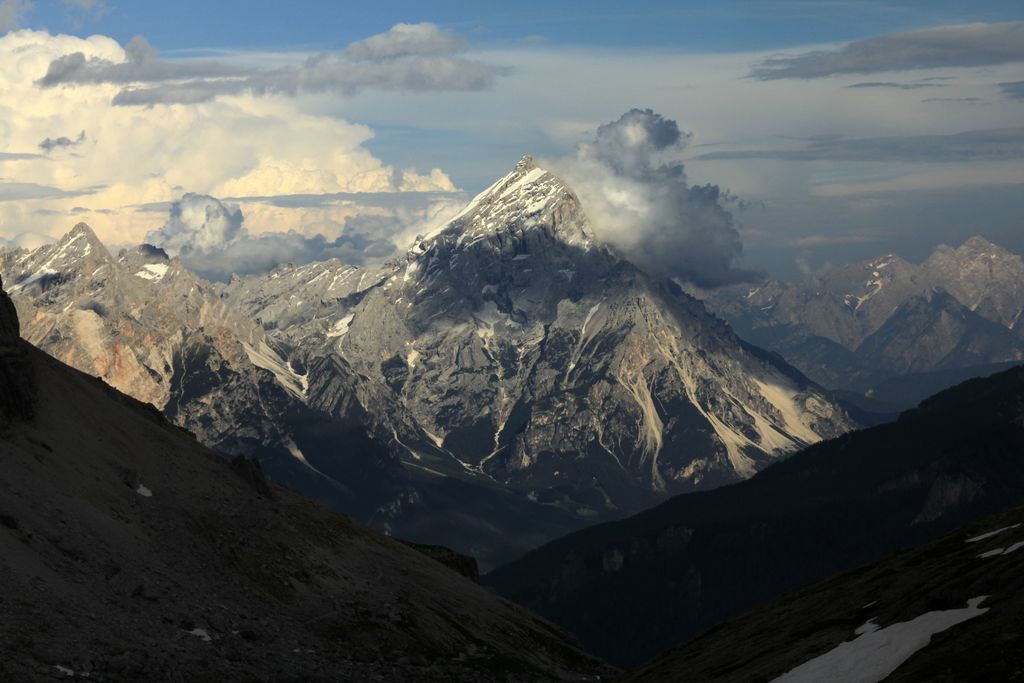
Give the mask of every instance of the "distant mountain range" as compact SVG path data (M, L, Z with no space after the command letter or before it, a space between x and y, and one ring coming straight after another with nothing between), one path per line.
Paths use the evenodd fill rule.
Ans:
M854 423L828 395L775 356L748 345L671 281L648 275L595 240L577 196L558 179L526 158L450 221L381 270L361 270L333 261L289 267L223 284L205 282L155 247L144 245L112 257L87 226L79 225L53 246L0 250L0 269L24 322L25 338L50 354L154 406L214 449L258 457L271 477L405 538L447 544L493 565L585 524L637 512L672 495L741 480L799 448L849 430Z
M906 408L939 388L934 380L945 376L948 387L960 379L985 374L1007 364L1024 361L1024 260L978 236L955 248L941 246L919 266L891 254L839 268L800 283L770 281L758 287L733 287L711 292L703 297L709 309L726 319L743 339L779 353L811 379L829 388L853 390ZM888 391L885 382L913 374L925 388L920 392Z
M895 422L851 433L810 447L740 483L705 492L682 495L633 517L587 528L545 546L487 575L484 580L503 594L539 612L578 636L590 651L624 668L639 665L664 649L688 641L719 622L813 582L878 560L890 553L932 540L971 520L1024 502L1024 366L988 378L972 380L936 395ZM963 602L975 595L945 595L944 606ZM819 603L820 612L806 620L810 630L830 608ZM798 618L787 624L805 635ZM729 650L734 664L742 663L736 650ZM787 662L793 662L802 650L794 649ZM760 680L739 675L725 680Z
M466 561L436 548L413 549L265 479L258 465L241 457L228 462L151 408L19 341L18 319L8 297L0 291L0 601L1 680L38 681L80 678L102 681L167 680L318 680L471 681L508 680L590 680L611 672L551 624L487 591L466 577Z

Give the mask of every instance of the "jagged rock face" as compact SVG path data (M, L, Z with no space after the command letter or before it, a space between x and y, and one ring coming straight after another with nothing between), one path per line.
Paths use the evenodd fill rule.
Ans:
M597 680L612 673L610 668L584 654L569 637L546 621L503 600L442 564L472 576L475 564L442 548L409 548L300 495L264 480L254 463L221 459L144 405L22 343L38 380L39 398L35 420L4 425L0 463L0 644L0 681L42 681L75 677L99 681L253 681L260 680L333 681L570 681Z
M386 385L356 374L342 357L305 353L305 345L277 335L272 322L267 331L219 285L203 281L158 249L145 245L112 256L86 225L79 225L58 242L33 251L0 249L0 272L10 284L27 339L55 357L161 409L174 423L193 431L201 442L225 453L259 458L265 471L276 480L366 520L379 529L421 541L450 544L490 565L579 526L579 520L512 495L492 482L466 472L460 463L431 442ZM279 312L308 311L292 293L305 292L308 303L316 292L302 288L290 291ZM325 281L321 296L352 294ZM401 458L415 459L429 473L403 466ZM432 473L438 472L460 479L457 483ZM335 261L324 266L349 271ZM268 290L273 293L274 278L268 278ZM364 425L375 438L366 438Z
M358 270L334 260L297 267L284 265L269 273L217 285L202 281L155 247L143 246L112 257L85 226L79 226L57 244L32 252L0 251L0 272L12 280L28 338L59 358L161 408L172 420L220 450L259 456L270 476L331 502L391 532L447 544L482 557L485 565L570 530L588 521L638 510L670 495L741 479L801 446L838 434L852 426L845 414L791 369L743 343L673 283L649 276L596 241L579 200L560 180L526 159L441 229L419 240L405 256L379 270ZM365 425L379 445L351 450L337 445L353 422Z
M945 290L932 291L912 298L901 305L885 323L860 346L859 351L864 357L881 359L886 367L900 368L910 372L924 372L937 367L947 366L962 367L993 362L1017 360L1021 358L1020 351L1024 346L1012 331L970 310Z
M0 252L0 268L19 307L24 338L67 364L99 377L120 390L166 411L177 423L196 432L208 444L234 452L240 451L239 425L250 431L254 442L269 442L281 437L277 421L253 408L263 402L274 405L296 401L302 384L269 349L262 327L228 306L213 287L187 271L177 259L169 260L164 252L146 244L113 257L86 224L79 224L59 241L30 252L19 250ZM292 382L275 382L274 370Z
M1019 331L1018 324L1024 314L1024 262L1021 257L997 246L979 237L973 237L956 249L941 246L921 265L931 282L939 283L964 305L977 314L1010 329Z
M754 288L728 288L703 296L709 308L729 321L741 336L758 345L777 351L811 378L829 387L864 389L894 376L1024 360L1024 343L1018 323L1024 312L1024 260L976 236L957 248L941 246L919 266L890 254L845 267L804 283L769 282Z
M747 349L698 302L668 283L651 278L595 241L577 197L558 179L526 159L476 199L457 217L434 234L418 240L409 253L386 270L363 275L328 262L322 269L280 269L269 275L233 283L230 291L300 358L335 354L378 385L387 387L439 449L453 456L466 470L502 483L530 498L589 518L645 506L668 494L740 479L797 447L848 429L847 417L807 383ZM282 304L306 294L301 283L346 283L302 316ZM284 278L294 278L294 286L280 287Z

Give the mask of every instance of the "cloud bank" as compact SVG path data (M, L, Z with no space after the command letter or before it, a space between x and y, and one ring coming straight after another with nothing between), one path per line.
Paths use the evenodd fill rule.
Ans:
M732 214L723 206L724 194L717 185L688 185L683 163L678 160L689 138L675 122L649 110L633 109L615 121L599 127L593 139L580 145L574 158L554 162L553 167L579 195L598 237L611 245L629 259L646 268L706 288L755 279L758 275L736 266L743 248Z
M0 36L0 225L5 235L31 230L60 236L77 220L86 220L108 245L137 244L153 226L151 213L139 207L180 198L186 191L218 197L266 197L303 195L323 201L274 206L270 201L240 201L251 234L294 231L311 238L320 233L330 243L363 220L390 221L390 239L444 194L457 190L449 177L438 167L426 172L385 164L367 149L373 130L330 115L312 114L302 109L303 102L289 98L259 98L248 95L211 101L200 107L139 108L111 106L111 99L124 87L117 83L92 83L94 65L128 65L137 70L153 59L143 41L130 42L128 51L112 39L98 35L85 39L22 29ZM55 62L70 54L81 54L86 83L42 88L37 85ZM380 195L404 196L390 206L377 199L362 201Z
M793 56L776 56L765 59L753 67L750 76L760 80L789 79L811 79L846 74L871 73L934 68L990 66L1024 61L1024 22L1004 22L951 25L897 33L853 42L837 50L821 50Z
M50 63L44 76L36 82L41 88L93 84L110 84L125 86L111 101L116 105L197 104L221 97L245 94L294 96L301 92L352 95L366 88L397 91L472 91L487 88L505 69L461 56L468 47L461 38L431 23L397 24L386 32L352 43L340 52L325 52L310 57L300 64L270 69L248 69L212 60L163 60L146 40L138 36L126 45L122 61L87 56L80 52L63 55Z
M179 256L188 268L209 279L227 281L233 274L244 275L267 271L282 263L301 264L335 258L347 264L359 266L380 261L396 252L400 241L410 232L424 231L423 223L446 219L456 211L455 206L447 207L437 216L438 207L421 214L414 212L397 215L359 216L348 218L343 234L331 240L321 234L305 235L293 230L252 235L245 226L245 218L240 207L207 195L187 193L180 199L171 203L165 224L145 235L145 242L165 249L169 254Z

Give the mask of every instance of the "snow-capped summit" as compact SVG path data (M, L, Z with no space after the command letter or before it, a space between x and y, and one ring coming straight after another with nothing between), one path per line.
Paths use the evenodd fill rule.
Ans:
M457 460L465 470L495 480L535 500L590 518L639 508L670 493L701 488L744 477L795 448L847 430L850 421L828 398L766 357L749 350L697 302L670 283L650 276L592 240L585 209L570 187L525 156L511 172L475 198L467 208L437 232L422 239L336 320L344 332L323 342L359 374L383 382L439 448Z
M429 247L425 245L440 236L455 237L460 244L470 243L495 232L518 229L523 230L545 226L550 226L561 240L576 244L586 244L592 238L584 221L571 221L551 220L552 215L560 211L573 210L579 201L572 192L558 177L537 165L532 157L528 155L522 158L510 172L478 195L458 214L429 235L421 239L417 246L421 251Z
M743 479L798 448L849 429L852 422L827 396L774 358L748 346L669 280L649 275L592 238L585 208L570 187L526 157L435 234L420 239L407 254L378 270L358 269L334 261L279 268L222 285L206 283L151 247L128 250L96 272L86 269L82 286L59 286L46 296L14 294L32 339L58 357L164 409L167 415L219 449L263 454L268 471L364 515L395 534L430 534L494 563L586 522L641 509L669 495ZM356 421L386 447L386 456L361 461L322 435ZM22 252L0 252L0 271L8 278Z
M19 249L5 250L14 260L5 270L9 292L32 291L42 294L56 284L82 280L96 274L112 262L113 258L89 226L81 221L57 242L44 245L34 250Z

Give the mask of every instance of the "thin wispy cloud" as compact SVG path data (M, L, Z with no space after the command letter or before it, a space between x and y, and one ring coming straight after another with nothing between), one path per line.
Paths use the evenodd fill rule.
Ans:
M934 97L922 99L921 102L926 103L951 102L969 103L974 102L981 102L985 99L978 97L973 97L970 96L966 97Z
M998 84L1003 94L1007 97L1013 99L1024 99L1024 81L1019 81L1015 82L1003 82Z
M126 59L122 62L86 57L81 53L73 53L54 60L38 83L39 87L108 83L126 86L113 100L114 105L197 104L225 96L249 93L256 95L296 95L301 92L315 93L326 92L348 96L367 88L396 91L472 91L486 88L507 69L464 57L467 43L458 36L431 23L397 24L386 32L350 44L341 52L325 52L310 57L300 64L268 69L245 68L214 60L162 60L154 48L139 36L125 46Z
M887 82L862 82L858 83L852 84L843 87L852 89L865 88L883 88L905 90L911 90L927 88L946 87L945 84L935 83L909 83Z
M48 153L56 149L65 149L75 147L83 143L86 139L86 134L84 130L74 139L64 136L54 138L48 137L39 143L38 147Z
M15 181L7 182L0 181L0 202L40 199L66 198L91 195L99 191L102 187L93 187L76 190L65 190L57 187L28 182L19 182Z
M855 138L825 137L808 140L803 147L792 149L753 149L711 152L696 157L701 160L766 159L789 161L857 161L943 163L973 161L1004 161L1024 158L1024 127L971 131L947 135L895 136L872 138Z
M4 161L25 160L42 158L42 155L33 153L0 152L0 161Z
M835 50L819 50L801 54L770 57L755 65L750 75L758 80L791 79L811 79L848 74L861 74L935 68L991 66L1024 61L1024 22L1015 22L962 24L902 32L853 42Z

